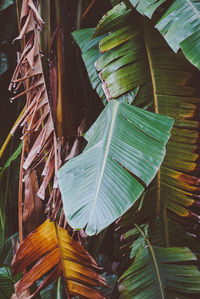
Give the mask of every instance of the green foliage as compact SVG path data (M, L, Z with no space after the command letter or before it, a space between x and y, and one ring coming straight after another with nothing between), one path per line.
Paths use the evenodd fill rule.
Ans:
M200 61L199 57L200 51L200 5L199 1L193 0L173 0L172 3L164 13L165 14L160 14L160 19L157 23L155 27L159 30L166 40L172 49L177 52L180 47L184 54L189 61L194 65L200 68ZM166 2L167 4L171 2L164 0L157 1L153 0L128 0L140 13L145 15L151 18L155 10L162 4Z
M9 6L14 4L14 1L12 0L1 0L0 5L0 12L4 10L9 7Z
M11 163L17 159L21 153L22 147L22 143L20 143L18 147L11 155L6 162L3 167L0 167L0 179L1 179L3 174L7 168L11 166Z
M199 198L200 194L199 163L199 106L200 102L199 73L182 55L180 49L193 65L200 67L199 52L200 1L190 0L128 0L134 8L117 0L112 0L111 4L117 5L102 18L96 28L78 30L72 34L74 39L80 48L92 87L107 106L84 137L88 143L83 153L67 162L58 172L58 177L66 219L73 229L85 229L88 236L98 233L122 215L119 231L123 237L122 249L127 257L128 252L132 264L122 275L119 281L119 288L122 298L147 298L186 299L200 294L200 273L197 265L200 249L197 237L199 224ZM7 265L11 261L8 255L4 266L0 268L0 285L2 280L4 288L2 294L13 292L13 282ZM60 280L41 292L41 298L61 298L61 286ZM167 146L167 154L161 167L172 123L171 119L139 109L133 106L140 107L175 118L175 123L171 138ZM111 288L104 288L105 294L111 296L117 280L117 275L104 273ZM9 68L7 51L0 52L0 75L5 73ZM0 211L0 219L3 224L2 244L5 243L3 256L7 247L10 254L11 244L5 240L4 206ZM18 156L20 152L20 146L0 171L0 179L4 172ZM0 10L9 8L13 1L1 1ZM136 11L151 19L150 21L139 15ZM150 183L159 169L159 174L151 184ZM7 40L2 46L8 45ZM134 225L139 222L140 227ZM162 39L161 33L167 42ZM131 206L132 208L124 215ZM152 29L156 27L159 31ZM145 232L141 231L140 226Z
M147 236L151 228L145 227L145 233L136 224L136 228L128 232L127 235L137 237L137 239L133 242L130 257L134 259L131 265L121 276L119 282L119 287L121 295L125 298L160 298L164 299L175 298L180 298L187 299L189 294L199 294L200 290L199 286L200 278L200 273L197 264L197 258L192 252L192 251L185 247L159 247L156 245L152 246L152 242L156 243L158 241L155 237L155 235L151 235L151 240L149 240ZM159 227L157 227L156 231L157 237L159 234ZM179 240L175 239L175 243L180 245ZM183 239L183 236L178 237ZM173 228L176 230L176 226ZM159 219L157 220L161 223ZM164 244L159 245L164 246Z
M165 0L133 0L129 0L130 3L135 7L136 7L137 11L144 15L149 16L147 17L151 18L153 14L158 7L165 2L167 1Z
M102 18L92 36L91 41L99 38L99 51L95 66L102 84L103 90L108 101L114 99L118 100L131 91L136 91L132 98L132 104L141 107L155 111L162 114L172 116L175 120L175 125L172 131L172 136L167 146L167 153L158 175L145 193L122 218L119 225L119 230L123 235L123 243L122 248L125 254L129 253L134 260L133 264L126 273L120 283L121 297L126 298L188 298L189 292L198 294L199 272L197 266L185 266L184 256L190 255L191 260L197 260L191 250L198 256L200 252L197 238L199 185L198 167L199 120L197 116L200 99L200 91L198 82L200 78L199 72L185 59L180 51L176 54L170 49L158 31L153 29L154 23L143 18L133 9L126 10L124 3L116 6ZM144 226L153 246L151 246L160 267L162 281L159 292L159 284L154 271L149 265L152 258L151 254L145 246L146 240L144 236L139 234L134 226L135 222ZM162 14L161 5L166 5L165 1L131 1L138 11L150 18L157 9L158 15ZM179 265L174 262L172 269L173 276L163 278L166 274L164 264L171 264L170 257L172 252L177 257ZM177 29L173 23L184 17L184 13L176 14L176 18L171 19L170 25L174 26L173 30ZM195 272L191 279L191 283L185 284L190 270ZM163 265L158 256L164 256L169 255ZM179 278L185 275L184 280L176 281L176 273ZM171 8L175 9L178 4L175 0ZM186 246L191 249L177 248L180 246ZM185 13L187 23L191 21ZM191 1L183 1L188 5ZM177 32L172 36L175 40ZM165 11L165 17L170 8ZM193 29L198 30L198 25ZM191 11L191 5L187 12ZM150 270L147 274L144 270ZM183 282L185 286L181 289ZM184 11L185 6L181 5Z
M102 37L99 37L95 39L91 40L91 38L94 34L95 28L92 28L88 29L81 29L76 31L72 33L74 39L81 49L83 61L84 61L93 90L94 88L104 103L105 101L105 96L103 90L101 86L101 81L98 75L98 73L94 67L94 64L99 57L100 56L98 47L99 41L100 41Z
M65 299L66 297L63 284L61 278L59 278L59 279L51 284L46 288L40 292L40 295L41 299Z
M95 28L83 29L78 30L72 33L74 39L80 48L82 53L82 57L85 64L92 87L95 89L99 96L102 100L105 105L106 102L106 93L107 91L101 83L103 79L99 75L94 65L98 60L100 58L99 45L102 39L106 38L105 34L111 30L116 30L119 26L123 26L123 25L131 20L131 11L126 11L125 6L126 5L120 4L112 9L106 16L106 20L102 19L96 29ZM131 104L138 93L139 88L135 88L123 94L116 96L116 100L124 102ZM103 32L103 35L100 34Z
M168 248L154 247L149 244L149 247L141 247L137 252L133 263L122 275L119 282L119 287L122 298L142 298L146 299L151 298L159 299L182 298L188 298L186 294L190 295L193 293L199 294L200 290L200 273L196 265L185 265L185 263L192 263L196 261L196 257L189 249L176 247Z
M5 72L8 70L8 63L6 54L2 53L0 53L0 76Z
M6 238L5 244L1 243L0 244L0 298L3 299L10 299L10 298L14 292L14 285L16 282L20 277L20 275L18 275L14 277L12 277L11 270L11 264L13 257L13 253L12 242L16 242L18 238L18 234L17 233L7 239Z
M186 61L181 53L175 54L173 52L163 40L158 32L152 28L151 24L133 12L128 11L131 16L132 23L124 12L125 6L120 4L115 7L107 14L102 18L93 36L98 36L98 32L108 35L100 40L99 44L99 48L102 53L95 64L102 82L107 99L118 98L131 90L137 90L133 98L133 105L152 109L162 114L168 115L175 118L175 126L172 132L172 137L167 147L167 154L160 172L160 197L159 201L174 213L180 216L189 217L188 207L192 206L197 198L199 179L194 175L190 175L191 172L195 173L197 167L198 127L198 120L195 115L198 110L200 93L199 86L195 81L200 79L200 75L192 65ZM148 197L157 198L157 189L155 189L148 193ZM120 21L115 22L119 14L120 9L123 17Z
M91 235L98 233L122 215L138 198L151 181L156 174L161 164L165 154L165 145L169 137L169 132L173 123L172 119L151 113L126 104L115 101L111 101L103 111L97 120L85 135L85 139L89 142L82 154L74 158L64 165L58 172L58 180L61 191L66 219L71 226L76 229L80 229L86 226L86 234ZM133 177L130 173L134 173Z
M12 295L14 292L14 283L17 281L14 281L12 277L10 268L7 266L3 266L5 267L0 267L0 289L1 299L9 299Z

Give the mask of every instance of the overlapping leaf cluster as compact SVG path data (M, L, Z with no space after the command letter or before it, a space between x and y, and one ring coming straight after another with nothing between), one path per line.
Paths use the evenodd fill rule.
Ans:
M126 10L126 6L121 3L115 7L103 17L89 42L85 38L85 46L81 45L82 55L87 52L90 62L90 55L86 50L88 45L99 38L99 54L96 49L98 59L95 63L107 100L119 99L131 91L136 90L133 99L133 105L144 107L153 111L173 117L175 122L171 138L167 146L167 155L156 178L146 193L122 219L120 226L120 232L125 233L125 248L129 247L132 241L138 239L129 230L137 223L150 223L147 233L151 237L147 244L150 249L151 243L157 246L187 246L197 254L199 251L197 238L199 223L199 211L198 207L199 195L198 155L199 129L198 109L200 101L199 78L199 72L185 59L181 53L175 54L169 47L149 21L140 16L132 9ZM145 242L136 241L134 246L138 249L138 255L130 269L121 277L120 288L124 298L135 298L139 295L145 298L149 298L148 285L152 282L153 276L149 272L145 279L143 270L145 265L145 259L139 259L146 253L150 254L149 262L153 257L154 263L157 258L144 248ZM189 44L184 29L180 35L181 27L175 26L184 18L187 23L186 29L193 26L188 18L183 14L184 9L198 20L194 14L198 11L198 3L190 1L182 1L184 5L179 5L178 0L174 2L165 13L157 27L170 15L171 20L166 28L166 34L171 35L176 46L176 50L165 35L171 47L176 51L180 46L175 40L177 35L181 38L180 45L189 45L194 47L194 42ZM162 280L166 273L160 276L159 271L163 271L159 261L157 266L158 270L155 283L152 287L152 296L156 298L188 298L185 294L194 293L199 294L199 273L196 267L186 288L181 290L175 277L179 275L177 266L172 267L173 292L167 281ZM131 1L138 11L150 17L160 5L166 1ZM86 29L72 34L79 44L79 36L86 35ZM175 247L170 249L180 262L184 262L184 257L181 259ZM184 273L186 277L192 268L185 269L183 263L180 267ZM182 9L181 14L177 14L179 19L171 17L178 8ZM159 282L161 278L161 294L155 287ZM86 68L90 67L89 76L92 68L92 64L86 64ZM179 224L184 225L184 232L181 228ZM176 237L182 232L181 239ZM157 250L163 255L162 248ZM196 25L194 31L199 30ZM168 258L166 258L165 263L168 263ZM138 275L142 278L143 280L138 279ZM96 71L94 77L98 77Z

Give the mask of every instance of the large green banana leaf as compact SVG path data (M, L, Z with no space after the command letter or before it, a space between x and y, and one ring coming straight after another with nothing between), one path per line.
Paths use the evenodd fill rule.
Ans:
M103 17L94 34L96 39L101 34L108 34L100 40L99 45L101 54L96 63L97 68L108 100L119 97L133 89L138 88L138 92L133 103L137 106L142 106L141 102L151 109L162 114L168 115L175 118L175 125L172 131L172 137L167 146L167 155L161 168L159 175L158 189L154 189L148 194L149 200L155 203L157 198L158 205L165 206L173 213L171 217L178 217L179 222L181 216L198 223L198 216L196 216L194 207L198 204L198 200L200 193L200 180L197 176L199 165L198 155L199 133L199 127L200 125L198 115L200 100L200 87L199 89L200 76L199 72L187 61L181 53L175 54L155 29L141 17L133 13L132 18L133 23L128 22L126 25L125 21L122 26L117 24L113 30L113 24L109 25L117 19L119 7L123 10L123 4L113 8L107 16Z
M74 229L81 229L86 227L86 234L91 235L98 233L127 211L133 204L155 176L161 164L165 154L165 145L169 137L169 132L173 123L172 119L152 113L124 103L112 100L105 108L97 120L85 135L85 137L88 143L83 153L66 163L58 172L58 180L62 196L65 215L68 222Z
M186 299L191 298L192 294L200 294L200 273L195 263L197 260L194 254L187 248L180 248L176 247L166 248L152 246L148 239L146 239L148 246L140 246L136 253L134 261L130 267L124 272L119 281L119 288L122 298L127 299L141 298L146 299L152 298L157 299L175 299L173 298Z
M168 5L168 9L161 15L159 20L156 25L156 27L162 34L172 49L177 52L180 47L184 54L189 61L200 69L200 1L192 0L175 0L171 1L165 0L129 0L130 3L142 14L147 16L151 18L153 14L159 6L165 3Z

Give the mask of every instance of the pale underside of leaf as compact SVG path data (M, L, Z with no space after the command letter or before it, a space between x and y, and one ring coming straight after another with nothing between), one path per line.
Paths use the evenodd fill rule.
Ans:
M160 165L165 154L164 147L169 137L169 131L172 124L172 120L147 112L120 102L111 101L85 136L88 144L83 153L70 161L58 171L58 178L63 200L66 218L71 226L76 229L80 229L86 227L86 233L91 235L99 232L123 214L137 199L144 189L155 175Z

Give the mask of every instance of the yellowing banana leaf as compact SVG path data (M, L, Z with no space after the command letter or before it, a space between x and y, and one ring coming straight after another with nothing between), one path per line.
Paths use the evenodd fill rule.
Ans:
M166 40L172 49L177 52L180 47L184 54L189 61L200 69L200 16L200 2L195 0L172 0L167 10L164 11L164 13L160 13L160 19L157 23L155 27L159 30ZM130 3L142 14L147 16L151 18L153 14L159 6L165 3L168 4L169 1L163 0L158 1L156 0L129 0Z
M53 222L47 220L25 239L15 254L12 264L12 270L13 274L19 273L29 266L28 272L16 283L15 287L16 295L19 296L24 292L34 283L44 275L47 274L47 276L43 282L35 292L29 298L34 297L38 292L63 275L67 291L72 295L78 295L83 296L86 298L104 298L95 287L106 286L105 279L97 273L98 267L94 260L81 245L70 237L65 229L59 227Z
M155 176L163 160L165 153L165 145L169 138L171 128L173 123L172 119L143 110L118 101L110 101L99 117L86 134L85 137L88 143L83 153L77 157L73 158L60 169L57 174L62 197L65 215L68 222L74 229L80 229L86 227L86 234L91 235L98 233L127 211L133 204Z

